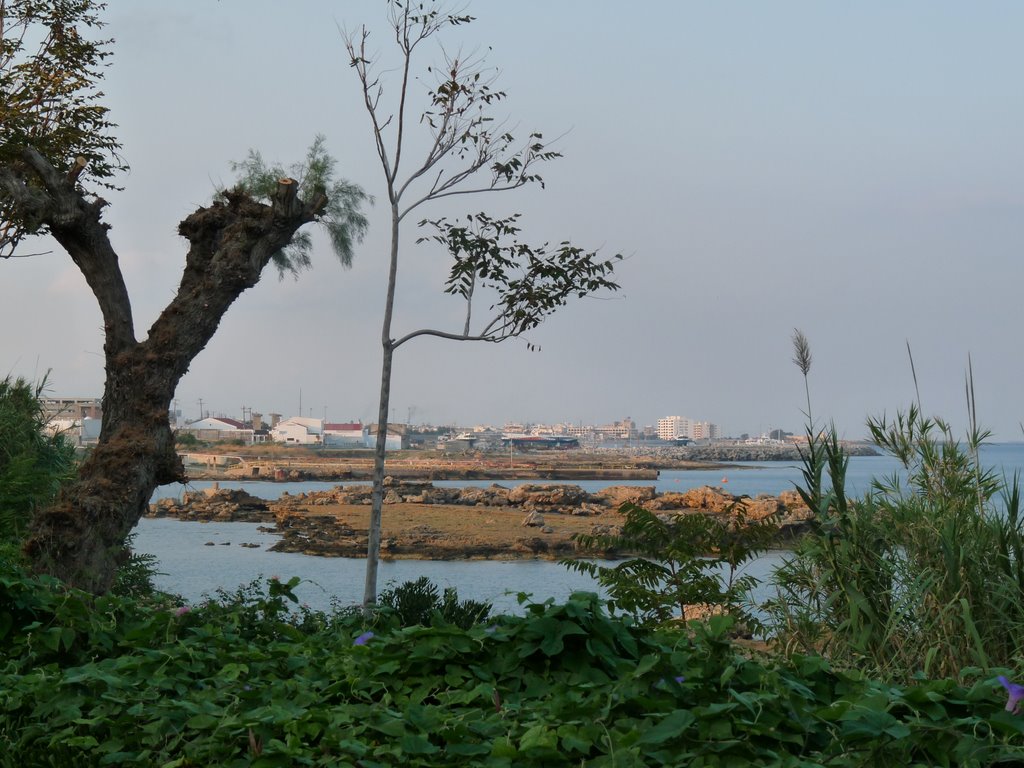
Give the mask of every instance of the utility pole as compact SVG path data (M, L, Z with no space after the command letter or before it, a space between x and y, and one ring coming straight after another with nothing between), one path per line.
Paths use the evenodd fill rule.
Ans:
M202 398L198 398L198 402L200 409L200 414L199 418L200 422L204 417L203 408L203 402L204 402Z

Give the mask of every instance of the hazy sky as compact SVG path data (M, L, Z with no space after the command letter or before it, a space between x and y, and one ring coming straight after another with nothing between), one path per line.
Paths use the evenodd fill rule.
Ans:
M816 416L831 417L846 436L863 436L865 417L904 408L915 396L905 345L911 343L925 411L964 424L964 372L972 357L979 418L1003 440L1022 439L1022 252L1024 245L1024 99L1022 93L1024 6L1016 2L642 2L476 2L469 7L479 20L446 36L448 49L487 49L509 99L495 113L521 128L558 136L565 158L546 169L547 188L459 200L424 211L424 215L520 211L530 240L563 240L630 256L617 272L620 295L574 302L530 335L540 353L520 341L484 346L420 338L397 351L393 418L421 423L609 422L629 415L642 425L671 414L712 420L727 434L801 428L804 391L789 342L794 326L803 330L812 344L811 392ZM274 2L267 0L138 0L110 3L107 30L116 40L104 88L131 169L105 215L128 282L141 335L175 292L186 250L175 225L232 178L228 165L252 147L285 164L300 158L316 132L324 133L344 175L382 198L381 173L357 82L347 64L338 26L370 25L383 61L393 61L381 0ZM371 230L346 271L319 240L312 269L293 281L268 270L261 284L241 297L178 388L178 407L195 419L200 408L240 418L243 406L293 415L299 410L334 420L373 420L376 410L388 227L387 207L370 209ZM100 395L103 378L101 320L94 298L65 253L0 262L0 371L31 376L50 369L53 394ZM440 291L446 269L439 253L414 246L416 227L406 225L395 335L426 325L459 330L460 307ZM423 49L420 70L436 60L435 49Z

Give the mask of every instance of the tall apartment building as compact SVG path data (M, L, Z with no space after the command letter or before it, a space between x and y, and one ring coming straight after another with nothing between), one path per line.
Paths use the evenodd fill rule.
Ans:
M691 419L679 416L669 416L657 420L657 436L663 440L673 440L678 437L692 438L691 427Z
M719 426L708 421L696 421L685 417L675 416L658 419L657 426L657 436L663 440L673 440L677 438L687 438L695 440L716 439L720 436Z
M692 434L690 435L694 440L711 439L716 439L720 437L720 431L718 425L707 421L696 421L691 426Z

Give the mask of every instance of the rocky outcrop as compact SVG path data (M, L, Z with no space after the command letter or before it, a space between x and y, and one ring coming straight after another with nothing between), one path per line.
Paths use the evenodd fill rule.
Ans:
M593 495L594 499L600 503L616 508L626 503L643 505L655 498L657 494L654 486L619 486L608 487Z
M780 496L762 495L755 498L732 495L720 488L706 486L681 492L656 493L654 486L612 486L595 493L589 493L574 485L541 485L527 484L511 489L494 484L486 488L438 488L429 483L406 483L389 479L385 489L384 504L414 504L502 508L513 507L529 512L543 513L580 515L598 514L630 502L658 512L697 511L713 515L740 514L757 521L777 514L783 527L805 523L810 515L798 494L792 491L783 492ZM184 494L181 500L164 499L151 506L149 516L205 521L268 522L312 507L346 505L370 505L372 493L369 485L353 485L294 495L284 493L277 501L267 502L240 490L208 489L202 492Z
M626 503L639 504L667 519L680 514L702 514L758 521L773 516L780 526L780 542L794 537L806 530L812 516L796 492L785 492L779 496L737 497L720 488L702 487L680 492L656 493L654 486L613 486L591 494L574 485L524 485L511 490L495 484L485 488L435 488L431 483L407 483L388 479L384 501L389 504L479 508L486 524L517 511L522 513L512 525L526 537L507 532L497 536L463 524L458 534L421 524L422 516L382 542L382 556L439 559L483 557L570 556L574 545L566 529L581 531L581 520L569 525L569 517L592 516L596 519L590 529L594 535L617 535L621 518L616 512ZM268 503L243 491L211 489L198 493L186 493L180 501L164 499L151 507L150 516L196 521L273 522L273 530L282 537L272 549L315 555L358 557L365 556L367 537L365 513L354 514L352 508L370 505L371 490L369 485L354 485L295 495L284 493L278 501ZM443 527L466 514L442 512L434 526Z
M240 490L221 490L214 487L199 492L183 494L181 500L171 499L162 499L150 506L149 517L169 517L183 520L233 522L271 522L275 519L267 502Z

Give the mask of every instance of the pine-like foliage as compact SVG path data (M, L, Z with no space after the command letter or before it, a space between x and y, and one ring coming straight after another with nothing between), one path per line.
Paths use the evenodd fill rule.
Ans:
M240 175L235 185L258 201L270 202L281 178L292 178L299 183L299 195L305 199L312 200L323 194L327 199L326 209L318 221L328 236L333 250L344 266L351 266L354 245L363 239L368 223L361 210L363 203L372 203L372 198L359 186L336 176L336 160L327 152L325 136L317 135L307 152L305 160L286 169L280 164L267 164L259 151L250 150L245 161L231 163L232 170ZM301 270L311 266L312 239L308 231L303 230L296 233L288 247L274 254L272 259L282 277L287 271L296 277Z

